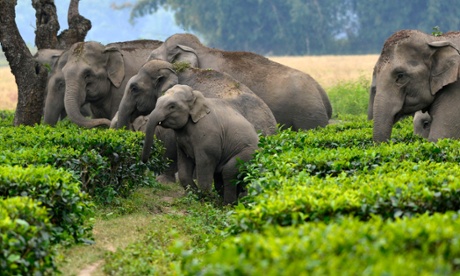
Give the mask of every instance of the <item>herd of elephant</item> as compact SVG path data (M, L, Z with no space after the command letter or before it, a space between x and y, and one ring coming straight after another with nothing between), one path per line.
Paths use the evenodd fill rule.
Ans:
M232 52L206 47L192 34L175 34L164 41L140 40L103 45L97 42L79 42L67 50L41 49L35 56L37 61L50 66L44 114L44 123L54 125L64 117L82 127L106 126L146 132L142 156L144 163L149 158L154 136L163 141L166 150L165 157L172 160L167 170L156 178L161 182L175 182L176 171L182 187L207 194L212 192L212 183L226 205L234 203L245 190L233 184L237 171L238 160L248 161L257 148L259 134L272 135L277 131L277 125L294 130L306 130L327 126L332 115L332 106L324 89L310 75L249 52ZM442 138L460 138L460 132L455 115L460 109L455 106L456 96L460 97L459 69L460 63L460 33L450 33L440 36L434 36L413 30L403 30L395 33L385 42L381 55L374 68L369 100L368 117L374 120L374 139L377 143L390 140L392 127L401 117L414 114L414 132L432 141Z

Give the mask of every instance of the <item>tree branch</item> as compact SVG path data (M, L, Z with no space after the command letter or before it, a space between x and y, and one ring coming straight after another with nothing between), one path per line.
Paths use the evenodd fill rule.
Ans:
M69 29L63 31L58 37L59 44L57 48L63 49L67 49L76 42L80 42L84 41L88 31L92 28L91 21L87 19L79 14L79 0L71 0L69 6L68 15L67 22L68 20Z
M56 11L56 7L53 0L32 0L32 5L36 11L36 23L35 40L35 44L38 49L46 49L44 48L54 49L58 44L57 33L60 28Z

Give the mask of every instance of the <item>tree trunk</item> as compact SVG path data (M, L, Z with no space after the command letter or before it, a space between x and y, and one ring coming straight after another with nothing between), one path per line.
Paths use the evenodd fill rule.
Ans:
M40 122L43 112L44 94L48 73L45 67L35 62L28 48L20 34L15 21L15 9L17 2L16 0L0 0L0 40L2 47L16 81L18 88L18 101L15 114L14 125L33 125Z
M15 114L14 125L33 125L39 123L43 114L44 98L48 73L46 68L35 61L20 34L15 21L15 8L17 4L17 0L0 0L0 43L10 66L12 72L15 77L18 88L18 101ZM87 33L91 28L91 22L79 14L78 6L79 0L71 0L69 7L68 16L69 30L65 30L57 37L57 33L60 28L56 12L56 8L53 0L32 0L32 4L36 11L36 33L35 43L38 49L67 49L76 42L84 41Z

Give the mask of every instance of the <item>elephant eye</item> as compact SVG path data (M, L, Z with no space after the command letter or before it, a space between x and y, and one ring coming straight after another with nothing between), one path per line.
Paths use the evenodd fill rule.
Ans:
M91 77L91 72L88 70L87 69L84 73L84 79L87 81L89 81Z
M138 87L136 85L132 85L134 86L131 86L131 92L135 94L137 94L139 91Z
M405 75L403 72L398 72L396 75L396 82L400 82L404 79Z
M176 106L173 104L172 103L169 107L170 112L171 111L175 110Z

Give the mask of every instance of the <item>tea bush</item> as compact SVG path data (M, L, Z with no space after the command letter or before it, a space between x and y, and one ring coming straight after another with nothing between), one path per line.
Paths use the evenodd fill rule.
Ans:
M436 163L428 161L414 162L408 160L396 163L386 163L365 174L361 173L350 175L343 173L335 177L312 177L302 171L294 177L278 176L278 181L283 184L276 189L267 190L254 198L251 204L244 206L238 206L234 216L235 220L231 227L232 231L236 233L246 231L260 231L264 226L277 225L281 226L302 224L308 221L330 221L347 215L351 215L365 221L374 215L378 215L385 219L406 216L410 217L419 213L426 213L445 212L451 210L458 210L460 203L460 165L453 163Z
M149 171L159 173L165 168L166 162L163 158L164 149L161 142L155 140L150 160L145 164L138 160L142 149L143 133L128 131L96 128L92 129L84 129L65 121L54 127L39 125L33 127L23 126L14 127L10 126L0 126L0 164L18 165L25 167L32 165L51 165L55 167L62 167L74 172L82 182L82 189L94 197L100 203L111 203L119 196L126 197L136 187L153 184L151 180Z
M71 173L63 169L57 169L50 166L42 167L36 167L32 166L25 168L14 166L0 166L0 198L6 198L19 196L28 197L42 203L42 206L47 209L51 224L53 224L51 240L55 243L62 242L75 242L80 243L91 237L91 225L90 220L93 214L92 205L88 195L81 191L81 185L77 178Z
M50 274L58 271L53 260L56 254L52 246L52 225L49 220L48 214L46 208L38 201L25 197L13 197L5 199L0 198L0 270L2 275L39 275Z
M269 227L258 233L246 233L228 238L215 249L198 258L191 252L185 256L181 263L182 274L187 275L451 275L458 274L460 253L460 221L459 214L455 212L448 212L444 214L425 214L412 218L406 218L389 221L376 216L365 222L353 217L345 216L331 223L321 221L308 223L297 226L284 227L276 226Z

